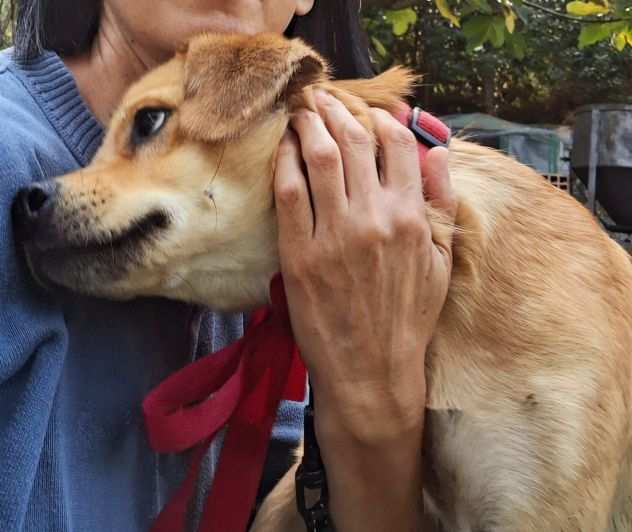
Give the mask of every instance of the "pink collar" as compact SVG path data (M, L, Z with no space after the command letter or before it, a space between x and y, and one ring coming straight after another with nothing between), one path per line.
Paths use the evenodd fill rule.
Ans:
M404 104L401 110L394 115L397 119L414 133L418 141L418 146L420 162L423 162L427 153L431 148L440 146L444 147L448 147L451 137L451 132L449 127L435 116L426 111L424 111L419 107L410 108L409 106Z

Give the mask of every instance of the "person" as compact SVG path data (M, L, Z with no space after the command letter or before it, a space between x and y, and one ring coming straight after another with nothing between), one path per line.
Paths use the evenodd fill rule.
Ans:
M276 32L302 36L330 59L338 77L370 76L370 64L358 24L358 0L19 0L16 4L15 48L0 54L0 438L0 529L15 532L144 531L183 477L186 456L158 456L148 448L139 407L145 395L166 376L194 358L240 337L244 316L219 314L158 298L115 303L73 294L43 292L29 275L14 246L10 210L16 190L34 180L56 176L88 164L102 140L103 129L125 89L151 67L169 58L178 43L199 31ZM378 168L364 133L336 99L320 97L320 113L299 112L281 146L275 179L281 258L292 322L315 391L318 435L329 480L333 518L340 531L415 530L420 528L421 444L425 401L424 354L447 292L451 262L450 246L436 246L430 237L414 140L406 129L385 113L374 113L383 155ZM278 479L289 449L300 438L302 403L283 404L274 432L267 478ZM425 196L454 217L455 205L448 177L446 149L432 149L423 167ZM215 445L207 456L188 523L194 531L218 452Z

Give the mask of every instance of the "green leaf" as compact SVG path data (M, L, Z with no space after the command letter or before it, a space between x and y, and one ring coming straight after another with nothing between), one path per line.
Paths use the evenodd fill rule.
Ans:
M457 27L460 27L460 21L458 17L453 13L448 4L446 0L435 0L435 3L440 14L454 25Z
M470 52L482 45L490 38L490 35L493 30L493 17L488 15L475 15L467 19L467 20L463 25L462 29L467 41L467 50Z
M506 29L511 34L514 32L515 28L516 17L516 13L511 9L503 9Z
M417 20L417 14L415 10L411 8L405 8L407 9L391 10L386 11L384 15L387 21L391 24L394 35L401 36L407 32L410 26L415 24Z
M492 20L492 30L490 34L489 38L494 47L498 48L502 47L505 41L505 22L504 18L499 16L495 16Z
M583 26L579 36L578 43L579 48L582 49L588 46L607 39L614 33L624 28L626 24L623 20L622 22L598 23L590 23Z
M526 52L526 41L524 35L521 33L514 33L507 36L507 44L512 54L516 59L521 60L525 58Z
M478 12L479 10L475 7L469 4L464 5L460 10L460 19L464 19L468 16Z
M612 44L618 51L622 51L628 45L632 46L632 28L628 25L622 30L612 35Z
M605 14L609 12L609 8L606 6L592 2L587 2L575 0L568 3L566 7L567 12L572 15L579 16L585 16L601 14Z
M377 53L382 57L386 57L388 54L388 52L384 46L381 41L379 41L376 37L372 36L371 39L373 46Z
M488 4L487 0L466 0L465 2L466 6L464 10L468 10L478 11L484 14L492 14L493 12L492 8Z
M517 4L514 0L514 4L513 9L519 19L525 24L529 24L530 20L531 13L528 8Z
M618 51L622 51L625 48L626 44L626 32L622 31L614 35L613 44Z

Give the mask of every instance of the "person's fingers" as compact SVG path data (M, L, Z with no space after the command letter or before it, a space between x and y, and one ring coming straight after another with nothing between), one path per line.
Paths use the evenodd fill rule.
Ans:
M455 229L454 225L457 211L458 203L451 184L448 165L449 152L446 148L436 147L429 151L422 165L424 192L426 203L441 214L441 224L435 226L433 233L433 239L440 251L449 268L451 268L452 256L452 243Z
M336 142L341 153L347 192L349 198L365 200L380 187L379 178L375 161L375 146L373 137L351 113L344 104L331 95L323 91L316 91L315 96L318 110L327 128Z
M288 129L280 145L278 153L274 179L274 190L279 232L280 243L285 246L303 242L311 238L314 230L314 216L311 206L307 181L302 169L300 147L295 134Z
M419 162L417 142L413 133L386 111L379 109L372 109L371 112L376 134L382 150L382 180L385 186L407 191L411 193L418 193L419 198L421 198L422 183Z
M448 166L449 150L442 147L437 147L430 150L422 164L423 188L426 199L432 206L440 210L448 217L450 222L453 223L456 215L457 203L455 195L451 184Z
M300 142L302 157L306 165L313 207L315 222L315 231L320 226L325 228L332 225L348 207L342 161L339 149L320 116L312 111L301 110L292 119L292 126L298 135Z

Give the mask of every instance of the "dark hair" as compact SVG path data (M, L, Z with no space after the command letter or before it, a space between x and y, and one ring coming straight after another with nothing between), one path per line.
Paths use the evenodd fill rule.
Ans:
M17 59L24 61L34 57L44 49L52 50L61 55L71 56L85 51L91 44L99 24L102 0L13 0L15 11L14 45ZM372 69L368 54L368 44L359 23L360 0L315 0L314 9L307 15L295 18L286 32L287 36L299 36L313 46L330 61L336 76L346 78L372 76Z
M369 57L369 46L364 32L360 26L360 14L361 0L316 0L311 12L305 16L295 17L286 34L290 36L301 37L328 59L333 68L335 77L342 78L371 77L374 72Z

